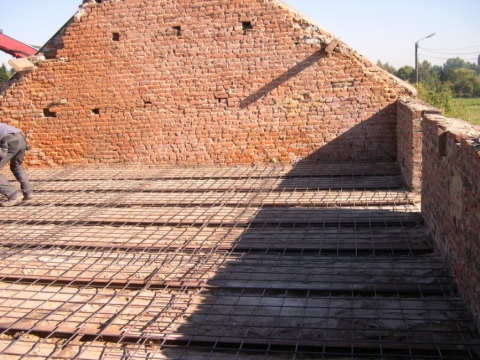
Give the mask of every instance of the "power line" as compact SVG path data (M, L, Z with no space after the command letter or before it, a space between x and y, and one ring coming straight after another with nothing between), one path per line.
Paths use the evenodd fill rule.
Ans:
M420 56L431 58L444 60L448 60L452 58L446 58L431 56L423 54L417 54ZM468 58L466 59L462 59L465 60L477 60L477 58Z
M462 50L474 48L480 47L480 45L475 46L462 48L443 49L430 49L429 50L444 51L449 51ZM425 49L427 50L429 49L427 49Z
M478 52L468 53L448 53L440 52L432 50L427 49L422 47L419 47L420 49L435 53L439 54L448 55L469 55L478 54L480 53L480 49Z

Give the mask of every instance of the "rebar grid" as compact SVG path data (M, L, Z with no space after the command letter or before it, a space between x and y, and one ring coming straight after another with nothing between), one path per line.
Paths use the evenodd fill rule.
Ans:
M284 166L168 168L122 167L88 167L32 171L30 175L37 197L6 214L0 224L0 355L15 358L44 358L87 359L108 358L195 359L240 358L412 358L424 356L441 359L476 358L475 345L478 334L444 264L435 254L413 196L405 190L396 164L378 163L302 165L293 168Z

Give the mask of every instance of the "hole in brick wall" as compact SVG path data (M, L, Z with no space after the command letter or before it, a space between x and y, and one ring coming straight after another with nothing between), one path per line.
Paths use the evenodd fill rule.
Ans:
M95 0L96 3L102 3L102 0Z
M442 157L447 155L447 146L448 132L441 132L441 134L439 130L438 139L438 150L439 156L443 156Z
M242 28L244 32L250 31L253 30L253 27L251 22L249 21L245 21L243 22L242 23Z
M97 115L101 114L100 113L100 109L96 108L94 109L92 109L92 114Z
M152 102L149 100L145 100L144 103L144 107L146 107L152 105Z
M120 39L120 34L115 32L116 33L112 33L112 40L115 41L119 41Z
M46 117L56 117L56 113L51 111L47 108L43 109L43 115Z
M172 27L174 35L179 36L181 35L181 26L174 26Z

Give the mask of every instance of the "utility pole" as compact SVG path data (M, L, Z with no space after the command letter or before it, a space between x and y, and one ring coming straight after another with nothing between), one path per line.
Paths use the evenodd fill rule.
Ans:
M418 65L418 50L419 46L418 43L422 40L428 38L429 38L435 35L435 33L433 33L415 42L415 67L416 79L416 83L417 85L419 80Z

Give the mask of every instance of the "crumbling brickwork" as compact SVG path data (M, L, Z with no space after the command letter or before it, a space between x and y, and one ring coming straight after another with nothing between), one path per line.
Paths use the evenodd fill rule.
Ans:
M460 120L449 119L436 115L427 115L423 121L423 173L422 196L422 214L429 227L437 248L449 263L452 271L460 290L469 303L480 329L480 141L480 129Z
M104 1L85 4L64 31L63 39L47 46L56 52L56 59L39 62L36 70L21 77L0 96L0 120L22 128L28 135L32 149L28 161L30 165L90 163L203 164L221 164L283 162L289 163L304 160L392 159L396 157L396 101L399 95L409 95L411 89L365 59L334 37L277 0L138 0Z
M60 29L57 32L39 51L39 52L43 54L45 58L50 59L55 59L57 56L57 51L63 47L63 36L73 20L72 18Z
M397 103L397 122L396 126L397 134L397 159L408 187L413 191L419 193L421 189L422 171L422 119L425 114L430 113L434 113L441 114L441 111L417 99L409 99L407 100L399 100Z

